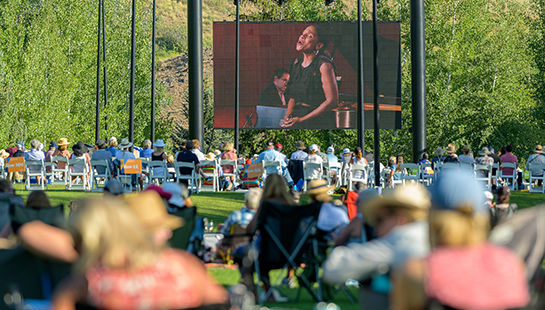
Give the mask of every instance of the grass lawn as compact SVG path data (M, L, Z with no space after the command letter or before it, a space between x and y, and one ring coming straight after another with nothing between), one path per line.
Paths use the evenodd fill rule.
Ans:
M200 194L196 194L190 197L198 208L198 215L213 221L215 225L222 223L225 219L232 211L240 209L243 205L244 201L244 193L240 192L201 192ZM63 204L66 208L71 200L89 197L98 197L102 195L101 193L93 193L81 191L66 191L62 185L55 185L48 188L47 193L53 205ZM545 203L545 194L535 193L529 193L526 191L512 191L511 203L515 203L521 208L525 208ZM237 269L217 268L210 268L209 273L215 277L218 282L227 287L238 283L241 278ZM266 306L278 309L300 309L302 310L313 309L315 303L309 293L303 290L299 302L295 303L286 303L266 304ZM357 305L351 304L343 293L339 293L335 295L335 302L343 309L358 309ZM24 190L24 185L16 183L15 187L18 194L26 198L31 191ZM286 292L289 297L295 297L297 290L293 289ZM353 295L357 297L358 292L356 288L349 288ZM303 202L307 199L304 196ZM274 272L272 276L274 279Z

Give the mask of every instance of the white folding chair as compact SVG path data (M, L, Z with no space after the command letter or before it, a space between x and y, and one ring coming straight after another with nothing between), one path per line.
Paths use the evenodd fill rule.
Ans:
M431 164L422 164L420 168L421 172L420 177L420 181L423 185L428 186L430 186L435 178L435 173L433 169ZM426 173L430 170L430 174ZM432 175L431 172L434 172Z
M220 160L219 164L221 167L223 171L223 177L233 177L234 184L232 185L234 186L236 185L239 174L238 162L234 160ZM226 173L224 167L227 166L232 166L232 170L234 170L230 173Z
M421 166L417 164L413 163L405 163L401 164L401 171L405 172L401 175L402 184L405 185L407 181L417 183L420 179L421 170Z
M169 177L168 176L169 173L167 164L165 161L159 160L155 160L157 161L150 161L148 162L149 180L149 184L154 183L155 180L158 184L162 184L163 182L167 182Z
M507 163L502 163L502 168L499 174L499 177L503 180L503 184L509 187L511 191L515 190L516 186L516 169L517 167L515 163L511 163L505 162ZM504 174L504 169L506 168L513 168L513 170L512 174ZM511 182L508 181L511 180Z
M103 159L99 160L90 160L91 166L91 172L92 186L91 191L95 192L99 192L103 191L104 185L108 180L112 178L111 170L110 169L110 165L107 159ZM98 171L103 171L103 173L99 173Z
M387 184L387 181L389 177L391 170L390 168L386 167L381 171L380 176L381 184L379 185L383 188L384 188L388 185L389 187L389 184Z
M151 184L149 176L150 172L149 167L149 163L151 160L150 158L144 157L140 157L139 159L141 160L142 164L142 171L143 183L147 185L147 184Z
M51 185L56 184L62 184L67 186L68 182L67 183L68 177L68 158L61 156L55 156L51 158L51 172L50 177L51 175L50 183Z
M303 191L304 193L307 189L308 181L310 180L321 179L323 174L323 167L321 163L308 163L304 161L303 162L303 170L304 180ZM317 175L313 172L319 171Z
M202 160L204 161L200 161L201 167L202 171L203 169L203 174L208 178L212 177L212 188L214 192L219 191L219 170L217 166L217 161L215 160Z
M529 167L529 192L538 192L545 193L545 165L543 164L530 164ZM541 170L542 172L541 176L537 175L536 175L532 172L537 170ZM536 186L535 187L535 183L540 180L541 180L542 184L540 187Z
M368 165L355 164L351 164L349 168L348 179L348 191L352 191L353 186L353 182L364 183L362 184L367 185L368 177ZM362 172L361 177L356 175L360 174L357 172Z
M474 168L475 177L478 182L484 182L486 189L489 190L491 189L492 168L492 165L488 165L476 164Z
M334 185L336 187L340 186L340 182L341 178L340 174L341 172L341 164L338 162L330 163L332 162L327 162L327 163L323 165L324 169L326 172L324 176L325 177L327 181L327 185L330 186ZM335 171L337 175L337 180L336 184L331 184L332 180L333 171Z
M198 190L197 177L196 167L194 162L183 162L177 161L175 164L176 182L180 182L180 180L188 180L188 183L193 191ZM192 173L188 174L181 174L180 172L180 168L190 168Z
M68 190L77 189L86 190L90 189L89 174L89 168L86 163L86 159L69 159L68 162ZM81 179L81 184L72 184L77 182L79 177L80 181Z
M45 168L43 160L25 160L25 167L27 178L26 176L27 184L27 190L36 189L44 189L44 185L47 181L45 177ZM33 176L36 180L36 185L32 186L31 179ZM38 184L38 177L42 178L41 179L41 184Z
M493 163L492 168L492 173L491 178L492 184L498 184L498 180L500 172L499 166L500 164L496 162L497 163Z
M460 170L467 171L474 173L475 171L474 164L464 163L460 163Z
M5 160L4 158L0 158L0 177L2 178L6 178L5 173Z
M262 164L262 179L265 180L267 176L267 169L271 170L270 169L271 167L275 168L274 174L275 173L281 175L282 175L281 165L280 162L276 161L263 161Z
M123 192L126 193L130 193L133 191L132 180L132 175L128 174L124 174L122 173L120 168L118 167L116 167L117 174L117 178L123 187Z

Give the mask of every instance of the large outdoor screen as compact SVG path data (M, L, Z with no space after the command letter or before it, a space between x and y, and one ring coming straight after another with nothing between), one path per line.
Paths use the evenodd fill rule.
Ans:
M356 128L357 116L357 24L353 22L272 22L250 23L240 23L240 110L238 124L239 128L284 129L341 129ZM380 129L401 129L401 102L400 27L398 22L379 22L378 27L379 80ZM213 27L214 71L214 119L216 128L234 128L235 92L235 24L231 22L216 22ZM365 127L370 129L374 127L373 118L373 35L371 22L363 22L363 54Z

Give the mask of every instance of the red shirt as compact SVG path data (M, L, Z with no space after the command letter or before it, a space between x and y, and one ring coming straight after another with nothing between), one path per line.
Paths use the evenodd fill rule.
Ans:
M502 163L515 163L518 167L518 161L516 156L510 152L508 152L500 157ZM512 168L502 168L502 170L503 174L510 175L512 175L514 169Z

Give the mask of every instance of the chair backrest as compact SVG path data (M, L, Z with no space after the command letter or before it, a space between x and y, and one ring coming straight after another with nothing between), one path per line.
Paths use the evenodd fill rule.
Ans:
M502 171L503 177L508 176L504 174L503 175L503 170L506 168L513 168L513 176L516 175L516 171L517 165L514 163L504 162L506 163L502 163ZM511 176L512 175L508 175L509 176Z
M303 206L293 206L278 204L268 201L264 201L261 206L257 221L256 229L260 230L261 242L260 264L264 263L271 267L280 267L285 264L286 258L282 252L282 248L291 253L307 239L311 235L316 233L316 224L321 207L321 203L315 203ZM297 255L295 261L299 259Z
M195 174L195 163L193 162L182 162L178 161L176 162L175 163L175 172L178 178L179 177L183 175L187 176L190 175L192 175L191 176ZM191 173L189 174L181 174L180 172L180 168L188 168L192 169Z
M185 224L181 227L174 230L172 236L169 240L170 247L186 250L188 246L191 235L194 228L197 214L197 207L185 207L183 208L179 208L171 214L182 218L185 220Z
M357 164L353 164L351 165L350 166L350 171L351 175L355 175L353 174L357 171L363 171L364 175L367 175L368 169L368 165Z
M45 168L44 163L42 160L25 160L25 168L28 173L29 170L42 170Z
M76 159L69 159L68 161L68 165L71 167L86 167L86 160L84 159L74 158Z
M47 224L55 226L62 226L65 220L64 215L64 208L62 204L54 207L44 208L36 208L24 207L22 203L14 203L10 205L10 215L12 228L16 231L24 224L35 220L39 220Z
M226 166L228 166L232 167L232 173L236 174L238 170L238 166L237 161L233 160L225 160L221 159L219 163L222 168Z
M152 161L148 161L148 167L152 168L156 167L160 167L167 168L167 163L165 161L159 160L156 160Z
M531 164L530 163L529 168L530 175L532 175L532 171L541 170L545 170L545 164ZM545 175L544 173L543 175Z
M403 171L407 171L409 175L414 176L418 176L421 168L421 166L417 164L413 163L405 163L401 164L401 170Z

